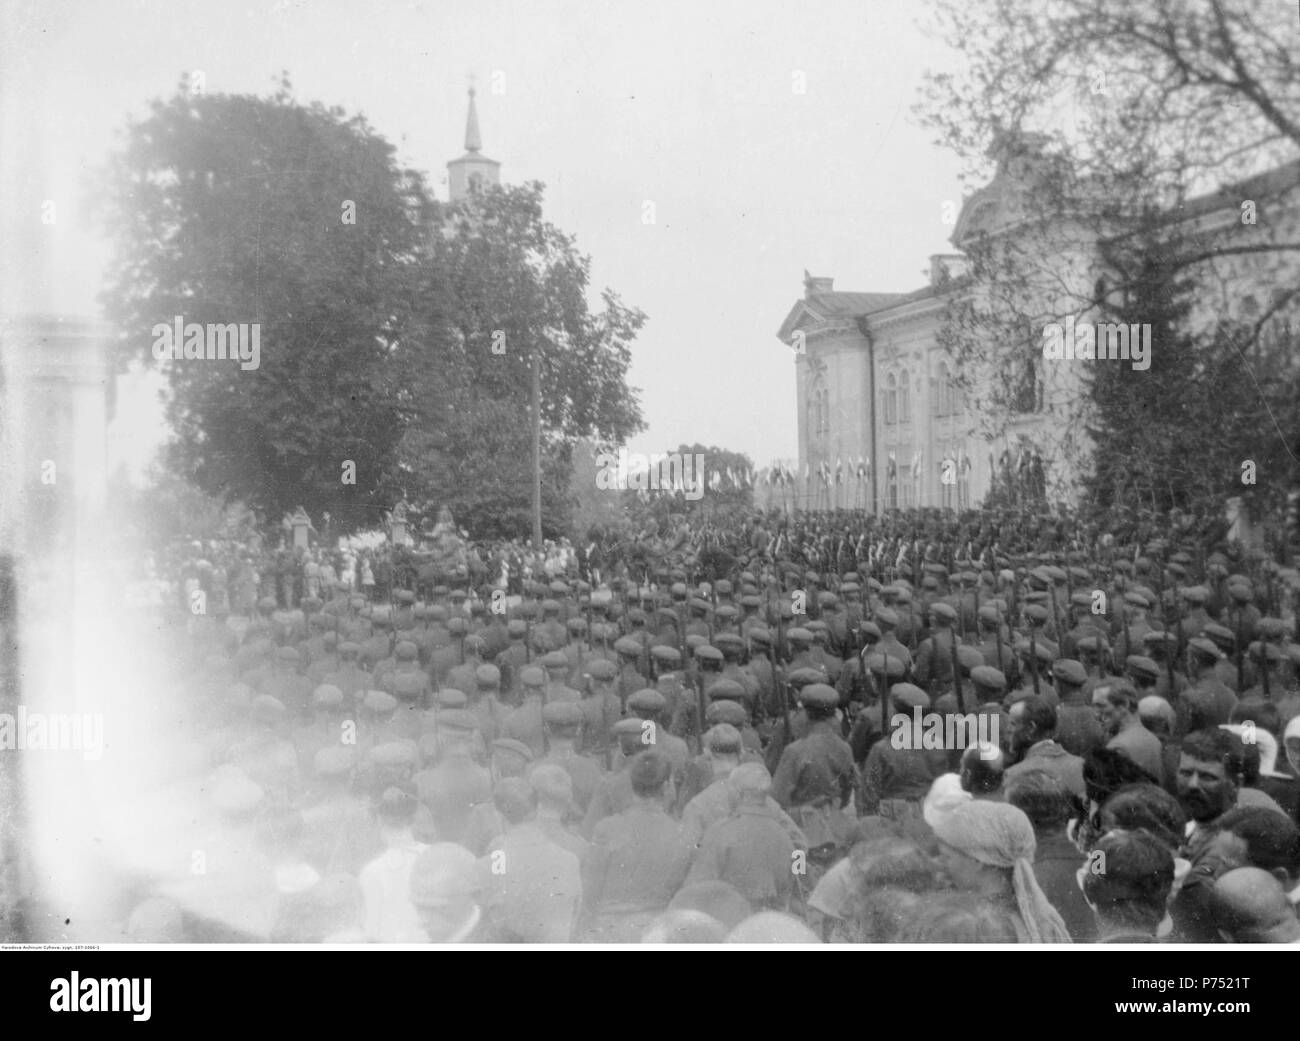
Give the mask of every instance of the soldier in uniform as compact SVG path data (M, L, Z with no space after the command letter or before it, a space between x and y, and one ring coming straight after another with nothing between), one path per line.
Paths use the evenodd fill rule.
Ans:
M889 608L882 608L875 613L874 619L881 632L881 637L875 649L877 653L886 654L892 660L899 660L903 662L905 672L910 672L913 666L913 656L905 645L901 642L896 634L900 620L897 612Z
M648 732L651 738L649 743L668 756L673 765L673 779L675 786L680 786L690 755L686 742L681 738L671 733L665 721L668 706L665 697L654 688L643 688L627 699L626 707L631 716L653 724L653 729Z
M1063 657L1072 658L1079 657L1078 648L1081 640L1091 637L1105 641L1108 635L1100 622L1099 617L1092 612L1093 598L1089 593L1080 591L1071 595L1069 612L1073 626L1064 634L1061 642L1061 653Z
M796 875L792 868L798 848L782 819L785 815L770 806L771 776L761 763L753 762L738 765L725 783L736 794L736 807L729 816L706 829L685 884L721 881L730 884L748 900L753 908L788 911L796 893Z
M1009 689L1014 689L1020 681L1020 669L1009 633L1003 632L999 640L999 630L1004 626L1001 611L995 605L983 604L976 615L979 632L979 641L977 647L985 664L999 670L1006 677Z
M723 664L721 677L740 685L744 692L744 697L750 710L754 711L758 704L760 688L757 680L753 674L740 664L744 651L744 640L736 633L720 633L715 638L715 645L723 654Z
M828 681L832 686L837 684L844 662L831 650L831 633L826 622L820 619L808 623L808 629L813 635L813 644L809 652L813 659L819 662L826 674Z
M902 719L890 721L889 736L871 745L862 773L862 814L882 816L903 824L920 818L921 804L935 779L948 770L947 755L943 748L924 748L920 733L915 733L914 710L920 708L923 721L931 705L929 695L911 683L896 683L891 687L890 696L895 713L903 715ZM902 735L909 739L895 742L892 735L903 726L913 732Z
M510 619L507 623L508 646L496 656L495 664L501 670L503 689L516 698L521 695L520 671L529 663L529 651L525 641L527 634L527 623L522 619Z
M931 634L919 646L913 674L917 684L935 698L953 691L953 651L956 637L952 627L957 619L957 612L952 606L937 599L930 607L931 621Z
M1179 694L1175 706L1176 717L1175 738L1180 740L1186 734L1228 723L1237 699L1236 695L1215 676L1215 666L1222 654L1209 638L1197 636L1188 641L1186 659L1188 668L1189 686Z
M543 719L547 732L550 751L540 762L562 766L571 777L574 803L580 814L585 815L603 773L594 760L578 752L577 745L583 718L582 710L576 701L551 701L543 709Z
M625 635L614 642L614 649L618 655L620 668L616 688L619 697L625 703L628 698L637 691L646 688L650 681L638 669L638 663L643 656L644 648L641 642Z
M812 653L813 633L802 625L787 630L786 637L792 653L787 667L791 672L801 669L811 669L820 673L823 678L822 682L826 682L830 677L823 657Z
M1191 639L1200 635L1212 620L1206 610L1205 605L1211 593L1205 586L1192 586L1182 589L1181 596L1185 607L1182 619L1177 628L1181 646L1185 646Z
M1059 659L1052 664L1052 674L1059 703L1057 710L1057 741L1069 753L1086 758L1090 752L1105 745L1106 737L1095 715L1084 689L1090 678L1081 662L1073 659Z
M803 688L798 697L807 722L804 735L784 748L775 773L772 796L791 816L810 841L810 849L828 857L845 841L850 822L845 813L856 786L856 776L850 746L840 735L837 717L840 695L826 683L813 683Z
M628 808L597 823L591 834L592 847L582 868L584 899L589 917L587 940L598 942L634 942L655 916L663 912L684 881L691 865L693 851L666 810L672 798L671 783L672 765L667 756L654 749L634 757L627 771L633 802Z
M631 806L633 801L628 766L637 754L651 747L646 738L649 732L645 727L645 721L634 717L622 719L614 724L613 731L620 753L614 760L613 769L602 777L584 818L581 829L583 836L589 839L600 821L621 812ZM664 755L663 760L671 765L670 761Z
M1150 602L1145 595L1137 591L1129 590L1123 594L1121 602L1121 619L1116 627L1116 645L1120 654L1126 657L1130 654L1141 653L1145 635L1155 630L1147 618Z
M1178 697L1187 685L1187 679L1181 669L1176 655L1177 637L1173 634L1158 629L1144 635L1142 643L1145 650L1145 654L1160 665L1161 673L1157 683L1156 692L1172 704L1176 703ZM1170 678L1172 672L1172 688Z
M541 758L545 753L544 744L545 740L542 716L542 704L546 681L546 674L539 666L527 666L520 674L523 692L521 704L506 716L501 726L501 735L521 742L529 747L535 758Z
M492 778L487 770L474 761L472 751L478 722L473 714L465 710L447 709L439 714L435 761L413 778L418 798L432 816L437 838L442 841L461 842L466 836L474 806L491 798Z
M486 663L486 644L482 637L475 635L466 635L461 641L462 661L448 671L442 685L465 691L475 690L475 675L477 668Z
M623 717L623 706L616 692L617 668L611 661L599 659L588 663L586 673L588 691L578 704L582 714L582 734L580 747L582 752L610 761L614 744L611 727Z
M570 663L563 651L557 650L543 655L539 663L547 674L546 697L548 702L554 700L576 702L581 698L580 692L569 686L567 680L570 669Z
M538 797L533 785L522 779L509 778L496 785L493 800L505 823L505 832L492 841L478 867L483 884L484 934L501 943L561 943L570 941L578 918L582 895L579 857L553 842L537 821Z
M343 641L338 646L339 661L335 670L323 676L321 682L337 687L343 692L346 702L351 705L357 703L368 686L368 676L358 665L359 644L349 641Z
M513 709L501 699L501 673L497 665L485 664L475 669L475 693L466 706L475 716L478 721L478 729L486 747L490 747L499 735L506 718Z
M1258 638L1258 628L1262 615L1258 608L1253 604L1253 588L1249 579L1241 575L1231 575L1227 581L1226 588L1230 598L1230 602L1219 620L1239 634L1244 646Z

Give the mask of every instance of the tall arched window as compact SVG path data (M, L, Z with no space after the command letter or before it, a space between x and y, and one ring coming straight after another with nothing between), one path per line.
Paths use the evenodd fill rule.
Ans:
M825 436L829 428L829 396L820 374L810 387L808 400L809 428L812 436L819 439Z
M938 366L935 386L934 413L938 416L947 416L952 414L951 405L951 393L949 369L946 362L941 361Z
M899 422L907 422L911 421L910 387L909 372L905 369L900 373L899 388Z
M898 384L897 377L891 372L886 379L886 389L884 399L885 424L896 424L898 420Z
M1029 353L1020 364L1019 371L1013 372L1012 406L1015 411L1021 413L1032 413L1040 410L1042 406L1043 387L1036 359Z

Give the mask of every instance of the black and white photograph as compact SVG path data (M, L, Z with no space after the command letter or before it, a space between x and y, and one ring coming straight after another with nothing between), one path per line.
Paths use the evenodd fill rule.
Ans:
M1271 995L1238 953L1300 949L1300 11L1294 0L0 0L0 949L129 956L196 950L407 950L842 949L904 957L1111 946L1126 960L1094 997L1115 1019L1170 1014L1250 1022ZM65 958L36 1006L149 1020L162 980Z

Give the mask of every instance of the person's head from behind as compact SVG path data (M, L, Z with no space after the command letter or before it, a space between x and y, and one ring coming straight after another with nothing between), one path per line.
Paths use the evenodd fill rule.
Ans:
M528 774L528 780L536 794L536 808L539 816L548 817L564 816L573 809L573 786L571 774L557 763L544 762L535 766Z
M742 922L727 935L726 942L730 944L750 944L763 943L786 944L820 944L820 940L812 930L797 918L785 913L773 911L766 911L753 915Z
M1085 756L1083 769L1085 789L1090 811L1094 815L1114 793L1131 784L1155 783L1155 779L1122 751L1109 748L1094 748Z
M1289 891L1300 881L1300 829L1283 814L1268 807L1238 807L1224 814L1203 830L1192 850L1192 860L1195 873L1201 878L1216 878L1235 868L1250 866L1269 872Z
M1176 722L1176 712L1166 699L1156 694L1148 694L1140 699L1138 705L1139 718L1144 727L1163 742L1167 741L1172 735Z
M411 869L409 891L411 903L415 906L423 927L430 942L454 942L472 922L478 906L479 884L476 859L470 851L454 843L443 842L430 845L420 853Z
M917 893L926 893L935 889L938 882L938 867L913 840L898 836L884 835L856 843L849 852L849 859L854 875L865 892L887 887Z
M1146 831L1117 829L1102 835L1079 870L1080 883L1086 900L1093 908L1103 929L1138 933L1153 936L1165 915L1167 902L1173 885L1175 865L1172 851L1160 840Z
M629 766L632 791L637 798L649 802L663 804L666 800L671 782L672 765L667 755L656 750L648 750L637 754Z
M900 933L932 898L930 894L924 894L902 888L884 887L872 890L864 895L858 905L857 918L863 941L870 943L886 943L899 942Z
M1034 827L1037 836L1063 831L1072 814L1071 800L1057 778L1052 774L1042 769L1029 769L1015 776L1007 786L1006 797L1008 803L1024 812Z
M644 944L719 944L725 942L728 932L721 923L703 912L692 910L668 910L653 920L641 935L640 942Z
M753 909L748 899L733 886L723 880L705 880L684 885L674 896L669 904L669 911L688 911L699 912L722 925L724 934L728 932L753 914Z
M1001 749L994 745L978 742L963 751L960 763L960 781L962 789L971 793L974 798L986 798L1001 797L1003 793L1003 784L1006 761Z
M1018 943L1018 938L1013 919L1005 908L974 893L961 892L944 894L922 903L903 924L897 935L898 942L942 944Z
M1264 869L1249 866L1234 869L1225 873L1215 882L1208 901L1212 924L1227 943L1300 943L1300 923L1280 881Z
M1103 830L1121 829L1146 831L1161 841L1172 851L1177 851L1182 844L1186 821L1186 814L1177 798L1162 788L1148 783L1125 786L1109 798L1100 810L1100 823Z
M747 762L739 765L729 776L726 783L735 794L739 802L746 805L764 805L771 789L772 779L765 766L758 762Z
M387 832L401 832L410 828L414 821L419 805L416 796L404 787L391 786L382 791L375 811L382 829Z
M510 777L498 781L493 790L493 799L495 807L509 825L513 826L521 824L536 816L538 804L538 794L532 783L522 778Z

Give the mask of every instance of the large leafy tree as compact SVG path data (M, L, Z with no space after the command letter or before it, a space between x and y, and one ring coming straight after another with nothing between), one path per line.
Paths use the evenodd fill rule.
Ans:
M1000 0L985 5L935 0L936 30L959 55L952 67L930 75L919 114L965 160L971 183L987 180L991 157L1031 173L1013 218L1014 232L962 243L972 263L969 279L950 304L946 343L960 361L987 437L1006 433L1020 414L1042 409L1041 373L1034 373L1035 330L1074 314L1152 324L1156 342L1150 371L1096 367L1084 398L1058 419L1062 429L1088 432L1089 438L1066 436L1061 444L1091 471L1090 492L1114 504L1206 506L1243 490L1264 510L1279 505L1298 435L1294 403L1300 391L1296 329L1300 314L1300 194L1294 161L1300 153L1300 29L1294 6L1239 0L1047 0L1039 5ZM1217 199L1220 214L1243 206L1242 221L1200 220L1188 201L1214 189L1246 182ZM1101 243L1091 270L1072 269L1060 260L1074 243ZM1260 464L1257 488L1230 482L1247 458Z
M246 502L273 521L300 504L316 516L327 510L343 528L364 525L396 499L392 473L405 423L391 359L408 325L419 266L422 215L431 203L420 174L397 166L393 148L358 117L333 107L295 104L286 78L272 97L194 94L183 88L131 127L109 170L103 215L119 253L103 302L122 332L117 361L124 367L133 357L167 366L171 466L206 492ZM153 361L151 329L178 316L195 323L260 324L260 366L246 371L237 362L214 360Z
M402 485L418 514L429 515L444 503L476 535L528 535L532 485L531 376L534 353L538 358L543 449L543 528L548 535L567 530L571 503L568 476L573 447L579 439L620 444L644 427L636 392L626 384L631 342L646 319L638 309L626 307L610 289L602 291L599 311L588 306L590 259L578 252L574 240L543 219L541 184L473 190L465 199L430 212L426 237L428 248L417 320L423 333L410 339L402 355L404 406L411 418L401 450Z

